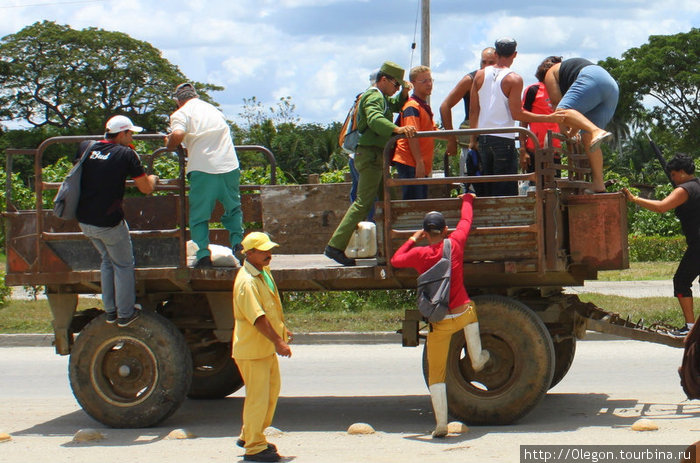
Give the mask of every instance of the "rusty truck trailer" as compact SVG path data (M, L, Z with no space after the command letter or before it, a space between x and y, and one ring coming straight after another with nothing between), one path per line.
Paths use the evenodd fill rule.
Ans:
M567 372L574 358L576 341L589 328L677 346L678 341L624 321L560 291L562 286L581 285L585 279L595 279L599 270L628 268L626 202L620 193L585 195L589 170L580 144L568 139L565 148L537 147L535 169L531 174L479 177L452 177L408 180L391 178L389 161L394 139L385 150L383 198L376 206L378 256L354 267L341 267L320 253L348 207L348 184L276 185L274 175L268 185L241 185L242 210L249 229L261 229L281 245L272 262L273 275L281 291L381 290L415 288L416 273L409 269L393 269L388 263L390 256L421 224L425 212L442 210L451 229L459 219L460 200L449 196L463 182L530 181L536 188L524 196L475 198L473 226L464 253L465 283L478 308L483 346L493 354L486 369L475 374L466 358L463 334L453 336L446 378L450 412L467 423L508 424L527 414ZM230 353L233 324L231 288L238 268L193 269L187 258L187 189L184 170L186 152L178 150L179 178L161 180L154 196L125 197L124 210L135 250L137 301L146 311L140 322L124 329L105 323L102 311L75 312L79 294L100 292L99 257L74 221L62 221L43 208L44 191L57 189L60 184L43 182L41 165L47 147L100 137L51 137L34 150L7 150L6 283L10 285L44 285L52 312L57 354L70 355L70 384L79 403L94 418L113 427L153 426L176 411L186 397L223 398L243 385ZM21 210L13 203L10 184L13 156L34 157L36 202L34 210ZM424 327L416 310L408 310L400 328L405 346L418 346ZM431 199L406 201L394 199L399 186L413 183L429 185ZM276 172L273 154L261 146L238 146L237 151L261 151ZM149 171L156 157L173 155L161 148L142 158ZM227 244L227 231L211 229L212 243ZM505 130L454 130L440 135L467 135ZM160 140L162 135L137 135L136 140ZM527 129L514 128L506 130L535 138ZM555 164L553 155L559 154L566 164ZM421 131L419 138L435 134ZM215 210L213 223L222 210Z

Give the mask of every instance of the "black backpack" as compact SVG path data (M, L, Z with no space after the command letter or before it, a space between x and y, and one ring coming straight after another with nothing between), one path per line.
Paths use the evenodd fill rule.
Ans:
M439 261L420 275L417 280L417 292L418 298L417 302L419 310L424 319L430 322L437 322L443 320L449 309L450 284L451 276L451 243L449 239L445 239L443 246L443 254Z
M55 216L64 220L70 220L75 219L80 195L82 168L83 163L91 151L92 146L96 143L92 140L87 146L77 164L72 168L63 181L53 201L53 212Z

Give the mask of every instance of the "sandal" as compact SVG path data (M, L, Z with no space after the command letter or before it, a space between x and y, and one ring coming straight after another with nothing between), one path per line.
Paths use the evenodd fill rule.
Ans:
M596 137L592 139L592 141L590 146L587 152L591 152L597 150L601 144L603 142L607 140L613 136L613 134L609 132L605 131L604 131Z

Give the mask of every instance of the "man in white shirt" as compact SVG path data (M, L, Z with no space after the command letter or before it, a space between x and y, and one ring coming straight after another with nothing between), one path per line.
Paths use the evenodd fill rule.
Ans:
M563 122L564 116L559 113L546 115L533 113L522 109L523 78L509 68L517 55L515 39L510 38L501 38L495 42L495 47L497 60L495 65L478 70L473 80L471 94L478 97L471 97L469 116L471 128L503 128L516 126L515 120L526 122ZM481 155L483 175L499 175L518 174L519 157L515 145L516 133L497 133L499 134L479 135L478 140L478 149ZM517 181L485 183L485 196L518 196ZM476 137L472 137L472 148L477 149Z
M239 256L242 248L243 226L239 189L240 173L239 164L229 127L224 115L214 106L200 99L193 85L189 83L182 83L175 89L174 97L179 109L170 116L170 133L165 140L166 147L173 151L181 142L188 151L187 174L190 183L189 204L189 222L191 237L198 247L195 268L207 268L212 266L209 244L209 233L208 224L217 199L225 209L220 221L229 232L230 242L234 255Z

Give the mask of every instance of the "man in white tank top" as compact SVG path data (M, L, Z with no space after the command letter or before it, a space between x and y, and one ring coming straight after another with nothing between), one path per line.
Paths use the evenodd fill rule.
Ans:
M562 122L564 117L556 114L544 115L536 114L523 110L521 98L523 87L523 78L509 68L517 55L515 39L510 38L501 38L495 42L495 47L497 60L496 64L478 71L473 79L472 94L479 97L470 99L470 128L493 128L516 127L516 119L525 122ZM480 150L483 175L496 175L517 174L519 162L518 152L515 147L516 132L482 135L478 136L478 146L476 137L472 136L472 148ZM484 196L514 196L518 194L516 181L511 182L496 182L484 184Z

